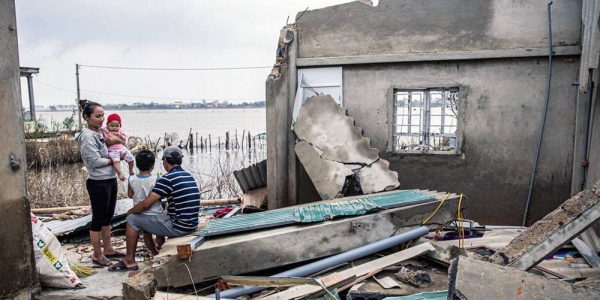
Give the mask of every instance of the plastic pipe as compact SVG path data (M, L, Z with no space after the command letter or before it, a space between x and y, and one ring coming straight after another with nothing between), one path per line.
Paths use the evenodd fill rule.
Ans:
M540 135L539 137L534 164L531 176L530 184L524 213L522 223L522 227L525 227L527 216L529 209L532 192L535 179L535 175L537 170L537 166L542 143L548 108L549 101L550 97L550 93L552 73L552 36L551 13L551 6L553 3L551 0L547 5L548 17L549 39L549 60L548 69L547 84L545 104Z
M404 242L418 238L429 233L429 228L422 226L400 234L384 239L334 256L299 267L271 276L272 277L304 277L309 275L341 264L350 261L376 253ZM234 298L260 291L264 289L260 287L238 287L220 292L220 298ZM215 298L214 294L207 296Z

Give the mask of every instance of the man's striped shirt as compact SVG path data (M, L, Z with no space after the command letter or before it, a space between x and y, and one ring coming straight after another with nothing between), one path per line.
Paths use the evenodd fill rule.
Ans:
M168 208L167 212L171 219L175 228L184 231L192 231L196 229L198 225L198 219L200 204L200 194L198 186L191 174L183 170L179 165L170 170L167 174L158 179L152 191L161 196L161 198L167 197Z

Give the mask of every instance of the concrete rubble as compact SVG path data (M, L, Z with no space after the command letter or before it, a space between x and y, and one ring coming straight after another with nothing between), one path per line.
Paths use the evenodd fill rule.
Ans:
M449 291L448 299L571 299L600 299L600 290L575 285L559 280L550 280L534 274L465 257L460 257L454 260L449 270Z
M522 270L528 270L541 261L548 255L554 252L570 241L584 231L596 221L600 218L600 182L598 182L592 190L584 190L565 202L556 209L534 224L518 236L505 247L490 257L489 260L494 263L501 265L507 265Z
M294 126L294 131L299 140L295 147L295 151L320 195L323 200L342 197L348 187L349 179L354 175L363 193L367 194L396 189L400 185L397 172L390 171L389 162L379 157L379 151L375 148L371 148L369 138L362 136L362 129L354 126L354 119L347 116L346 109L337 105L330 95L321 95L308 98L301 108L297 121Z

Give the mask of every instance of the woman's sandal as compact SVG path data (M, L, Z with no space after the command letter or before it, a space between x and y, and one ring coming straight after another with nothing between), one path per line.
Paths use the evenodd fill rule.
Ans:
M112 264L112 262L105 256L97 260L92 258L92 260L93 264L98 265L104 267L111 266Z
M138 266L127 267L123 261L119 261L119 262L109 268L108 271L114 272L125 271L133 271L138 270Z

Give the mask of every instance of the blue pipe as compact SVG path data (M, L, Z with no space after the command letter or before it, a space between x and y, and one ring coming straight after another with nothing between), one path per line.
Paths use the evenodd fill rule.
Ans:
M429 233L429 228L422 226L400 234L384 239L334 256L302 266L271 276L272 277L304 277L337 265L376 253L404 242L418 238ZM263 290L265 288L259 287L237 287L219 293L221 298L234 298L253 293ZM215 298L214 294L207 296Z

